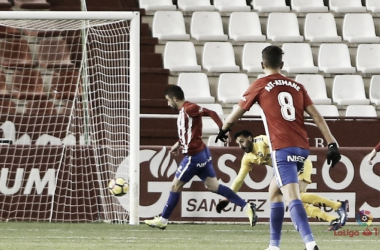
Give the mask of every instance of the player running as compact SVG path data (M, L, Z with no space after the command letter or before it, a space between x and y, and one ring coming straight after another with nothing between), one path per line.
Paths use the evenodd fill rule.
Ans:
M304 164L304 168L298 172L298 177L301 195L301 200L308 216L329 222L331 223L327 230L330 231L335 231L345 225L347 219L348 201L333 201L313 193L306 193L307 185L311 183L311 179L312 163L308 157ZM234 138L239 147L245 152L241 162L241 166L238 175L231 186L232 190L237 193L240 189L243 183L245 178L254 166L265 164L266 165L272 166L271 156L268 139L266 135L261 135L254 137L250 131L246 130L243 130L235 133ZM339 218L335 217L323 211L317 207L315 207L320 205L330 207L339 214ZM216 207L218 214L230 203L228 200L221 200Z
M217 139L225 141L229 130L253 104L258 103L263 111L262 117L268 138L277 186L272 182L269 188L269 193L276 194L276 202L271 202L270 223L270 238L269 249L278 250L280 245L285 206L282 197L287 201L291 218L305 245L307 250L319 250L308 221L307 215L301 201L298 180L298 171L303 168L304 162L309 154L309 146L306 128L304 122L304 111L310 115L328 143L327 163L332 167L340 161L341 157L337 144L325 121L313 104L303 85L289 78L283 76L280 72L283 65L282 57L283 51L279 46L267 46L262 52L262 67L266 76L257 80L251 84L243 95L238 106L225 120L222 128L218 134Z
M225 197L232 202L244 209L249 219L251 227L257 223L256 207L254 203L248 203L245 201L229 188L223 185L218 183L212 162L212 158L209 150L202 140L202 116L210 116L221 129L222 122L217 113L211 110L201 107L196 104L189 102L185 100L184 93L180 87L176 85L172 85L165 91L165 97L168 101L168 105L179 112L177 123L179 140L172 146L170 152L176 155L179 153L179 150L182 146L182 152L185 156L179 165L173 181L169 197L160 217L156 217L151 220L144 220L148 226L158 228L164 230L167 226L168 220L178 202L184 185L192 179L196 175L203 181L209 190Z

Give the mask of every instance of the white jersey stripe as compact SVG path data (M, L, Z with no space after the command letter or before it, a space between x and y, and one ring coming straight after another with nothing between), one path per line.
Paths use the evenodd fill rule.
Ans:
M192 118L190 117L186 114L185 113L183 109L182 108L179 112L179 115L177 120L178 134L178 135L180 139L182 143L183 141L183 147L182 151L184 154L188 152L189 145L191 140L192 132L191 133L192 123ZM188 127L186 131L186 128L186 119L188 122Z
M178 178L180 180L181 179L183 175L186 171L191 163L192 158L190 155L188 158L188 161L185 167L183 168L181 173Z
M261 114L261 115L263 122L263 123L268 139L269 146L271 154L272 161L272 165L275 172L276 180L279 187L283 187L281 177L278 170L278 166L276 160L276 151L274 151L272 150L272 146L270 138L270 134L269 131L266 117L264 112L262 109Z
M279 172L277 163L276 158L276 153L277 151L276 150L272 152L272 163L276 178L277 183L279 187L282 187L283 185L283 183Z

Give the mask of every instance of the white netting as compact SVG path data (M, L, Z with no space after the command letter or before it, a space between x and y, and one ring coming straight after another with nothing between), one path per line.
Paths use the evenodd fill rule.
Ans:
M130 71L129 34L129 22L124 20L117 21L103 20L0 20L0 139L1 174L0 179L0 200L4 207L0 211L0 220L76 221L128 221L129 195L119 198L111 197L107 189L108 182L111 178L119 176L128 179L129 154L130 108L130 94L129 75Z

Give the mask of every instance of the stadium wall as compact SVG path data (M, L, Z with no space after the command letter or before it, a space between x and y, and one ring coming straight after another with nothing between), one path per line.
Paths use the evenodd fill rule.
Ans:
M94 150L90 146L88 150L82 151L81 158L89 159L86 167L75 167L75 161L53 162L49 159L49 154L55 154L63 150L63 146L34 146L30 147L4 145L0 147L0 200L3 205L0 215L0 221L15 220L20 220L27 215L28 220L48 221L50 214L49 205L53 199L55 204L52 214L52 221L98 221L105 217L97 202L101 197L98 182L105 183L109 180L102 180L102 175L96 174L96 164L91 154ZM310 158L315 166L312 175L313 183L309 185L309 192L317 193L334 200L349 200L350 206L348 214L350 222L356 222L356 216L360 210L369 211L373 216L373 222L380 222L380 200L377 198L380 192L380 154L375 158L372 165L367 164L367 157L372 148L341 148L342 161L331 170L326 163L326 148L311 148ZM174 157L169 153L170 147L144 146L140 148L140 167L141 171L140 204L139 214L141 219L152 217L160 213L167 199L173 177L182 157ZM216 204L222 197L206 190L203 183L196 178L184 186L181 199L172 216L170 221L189 222L246 222L245 214L240 208L230 205L223 214L216 213L215 208ZM272 168L265 166L258 166L247 176L239 194L245 199L255 202L258 207L259 222L268 222L269 217L268 186L272 177ZM237 175L243 153L238 147L221 148L216 147L210 147L215 168L220 182L230 186ZM68 175L61 174L68 168L72 171L76 171L76 178L70 179ZM126 203L128 196L117 198L123 208L128 209ZM23 171L22 180L16 180L15 175L17 171ZM12 159L7 156L10 151L15 151L16 159ZM67 192L61 193L69 186L79 188ZM118 171L125 171L125 165L120 164ZM37 161L28 155L37 155L41 156ZM328 212L335 214L335 212L323 207ZM85 192L90 197L84 197ZM287 211L286 218L290 219ZM82 155L85 151L89 155ZM125 159L117 159L121 162Z

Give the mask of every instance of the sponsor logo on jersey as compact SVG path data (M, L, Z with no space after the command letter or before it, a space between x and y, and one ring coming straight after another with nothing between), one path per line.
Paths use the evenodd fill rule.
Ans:
M304 162L306 158L302 156L290 155L287 156L287 161L290 162Z

